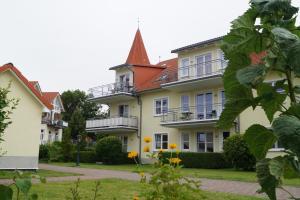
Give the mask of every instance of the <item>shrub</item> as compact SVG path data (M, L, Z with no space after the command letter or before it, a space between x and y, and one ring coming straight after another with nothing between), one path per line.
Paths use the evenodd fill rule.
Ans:
M80 151L80 162L85 163L95 163L96 161L96 155L95 151ZM73 152L73 156L72 157L74 162L78 161L77 160L77 152Z
M122 144L119 138L113 136L109 136L101 139L97 142L96 149L96 153L97 161L101 161L106 164L120 164L121 160L123 156L122 148Z
M49 151L50 159L48 160L52 161L57 162L63 161L63 157L61 151L62 153L62 143L57 141L53 142L53 143L49 145Z
M189 152L179 152L179 157L182 161L182 163L183 167L188 168L195 168L214 169L228 168L232 166L225 160L223 153L207 153ZM169 152L163 152L162 157L165 163L169 161L165 158L169 158L171 153Z
M47 161L48 162L50 158L49 147L49 145L45 144L41 144L39 147L39 160L43 161Z
M226 160L231 163L234 168L237 169L241 169L247 171L253 170L255 166L256 161L255 157L251 154L246 142L241 134L234 134L236 135L231 136L225 140L223 150L224 148L224 155Z
M73 157L72 158L73 151L74 153L74 148L75 148L71 141L71 133L70 128L67 128L63 130L62 140L61 145L61 153L63 161L66 162L71 161Z

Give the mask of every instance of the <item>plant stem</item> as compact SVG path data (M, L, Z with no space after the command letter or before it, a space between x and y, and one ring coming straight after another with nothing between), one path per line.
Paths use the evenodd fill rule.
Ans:
M296 97L295 95L293 83L291 71L289 68L286 72L287 81L288 81L289 94L291 101L291 103L296 103Z

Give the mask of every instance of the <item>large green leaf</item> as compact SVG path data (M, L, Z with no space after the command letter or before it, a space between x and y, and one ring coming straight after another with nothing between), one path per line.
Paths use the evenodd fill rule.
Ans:
M298 39L296 43L293 44L290 48L287 56L288 64L291 66L294 71L296 76L300 76L300 40Z
M300 118L300 104L298 103L294 104L292 104L289 109L285 112L284 113L284 114L289 115L296 116L299 120Z
M261 99L260 102L260 104L265 112L270 122L272 122L274 117L274 115L277 111L281 110L281 106L285 100L287 95L286 93L280 93L276 91L276 88L272 87L270 84L266 83L261 83L257 88L257 93Z
M246 130L244 137L249 147L252 154L259 160L264 159L268 151L276 141L277 139L276 137L271 130L268 129L263 126L258 124L254 124Z
M269 165L270 159L264 159L257 162L256 167L256 169L258 181L261 187L261 192L265 192L271 200L276 200L276 189L281 183L280 181L276 179L276 177L271 174L270 171Z
M272 125L275 135L277 135L278 139L286 150L290 150L293 152L300 158L300 121L297 117L289 115L281 115L279 118L275 119Z
M270 160L269 165L270 170L270 174L274 176L277 180L281 180L281 179L283 176L286 164L287 164L287 162L284 158L284 157L283 157L280 156L276 157Z
M28 178L17 178L15 182L16 186L20 189L20 191L26 195L27 195L32 185L31 182L32 181Z
M262 82L265 75L265 66L263 65L251 65L247 67L239 70L237 72L237 78L240 83L240 84L244 85L248 87L252 87Z
M12 200L13 196L13 191L9 186L1 185L0 186L0 199L3 200Z

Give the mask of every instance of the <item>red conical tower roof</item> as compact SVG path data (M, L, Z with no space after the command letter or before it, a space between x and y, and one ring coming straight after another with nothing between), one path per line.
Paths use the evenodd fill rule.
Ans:
M135 35L135 37L129 53L128 57L126 61L127 64L135 64L146 65L150 65L150 62L145 48L141 34L139 29L138 29Z

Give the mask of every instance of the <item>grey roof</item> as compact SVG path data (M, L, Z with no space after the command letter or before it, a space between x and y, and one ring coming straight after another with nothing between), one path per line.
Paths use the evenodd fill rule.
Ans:
M220 37L213 38L208 40L203 41L193 44L189 45L179 48L172 50L171 53L176 53L182 51L191 49L199 47L206 45L211 44L218 41L222 40L224 36L220 36Z

